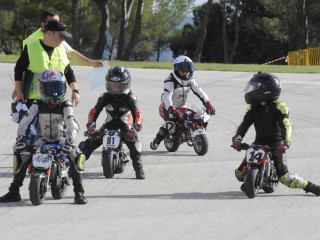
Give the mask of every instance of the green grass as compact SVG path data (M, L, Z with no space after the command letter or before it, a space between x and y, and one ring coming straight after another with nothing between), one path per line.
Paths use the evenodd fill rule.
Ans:
M228 64L206 63L196 63L196 70L211 71L225 71L248 72L259 72L257 71L276 73L320 73L320 66L298 66L276 65L268 65L246 64ZM128 68L135 68L158 69L172 69L172 62L138 62L114 61L109 61L110 66L120 65L124 66ZM19 57L16 55L6 55L0 52L0 63L15 63Z

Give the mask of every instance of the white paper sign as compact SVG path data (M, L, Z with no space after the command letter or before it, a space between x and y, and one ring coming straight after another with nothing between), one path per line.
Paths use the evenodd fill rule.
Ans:
M107 72L110 67L110 66L107 61L105 61L103 66L102 67L98 67L94 68L88 72L88 78L90 82L91 88L92 89L94 89L105 85L105 76Z

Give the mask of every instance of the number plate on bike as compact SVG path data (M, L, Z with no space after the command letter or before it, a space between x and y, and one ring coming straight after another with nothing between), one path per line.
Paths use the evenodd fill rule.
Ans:
M48 169L51 167L51 164L53 160L53 156L51 156L48 154L39 153L35 153L33 156L32 161L33 166L37 168Z
M105 136L104 134L103 141L103 146L106 148L117 148L119 146L120 142L120 136L115 134L113 135L106 134Z
M246 161L249 162L257 164L261 164L261 161L265 159L266 159L266 152L262 147L256 146L251 146L246 152Z

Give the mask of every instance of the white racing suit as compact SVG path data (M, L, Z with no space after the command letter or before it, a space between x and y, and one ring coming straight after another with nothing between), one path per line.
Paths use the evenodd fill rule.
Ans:
M188 85L184 86L179 83L175 78L172 73L164 80L164 91L161 97L161 101L163 106L165 123L160 127L159 132L156 137L158 140L162 141L168 134L172 134L175 132L176 124L175 117L171 114L168 113L168 108L172 105L177 108L184 107L188 108L187 99L190 90L200 99L203 104L210 100L207 95L197 83L194 78L191 78Z
M67 138L69 143L72 143L76 149L77 155L74 160L69 157L71 162L70 169L72 175L74 188L75 192L83 192L81 174L78 170L83 170L83 163L85 160L84 154L80 154L79 150L75 146L75 141L79 128L78 124L74 117L74 110L72 104L69 100L65 100L62 104L52 107L47 106L47 104L40 100L35 100L29 110L28 115L23 118L22 119L19 125L18 132L18 139L25 138L29 128L35 118L38 118L41 132L39 137L33 145L38 145L40 146L44 143L58 143L63 146ZM18 171L15 173L14 180L9 189L12 190L21 187L26 174L27 163L22 161L20 154L18 154L16 166L17 164Z

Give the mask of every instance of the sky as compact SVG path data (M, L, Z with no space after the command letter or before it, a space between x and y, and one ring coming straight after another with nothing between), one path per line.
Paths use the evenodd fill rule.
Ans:
M198 5L202 5L204 3L208 1L206 0L196 0L195 3L196 7Z

